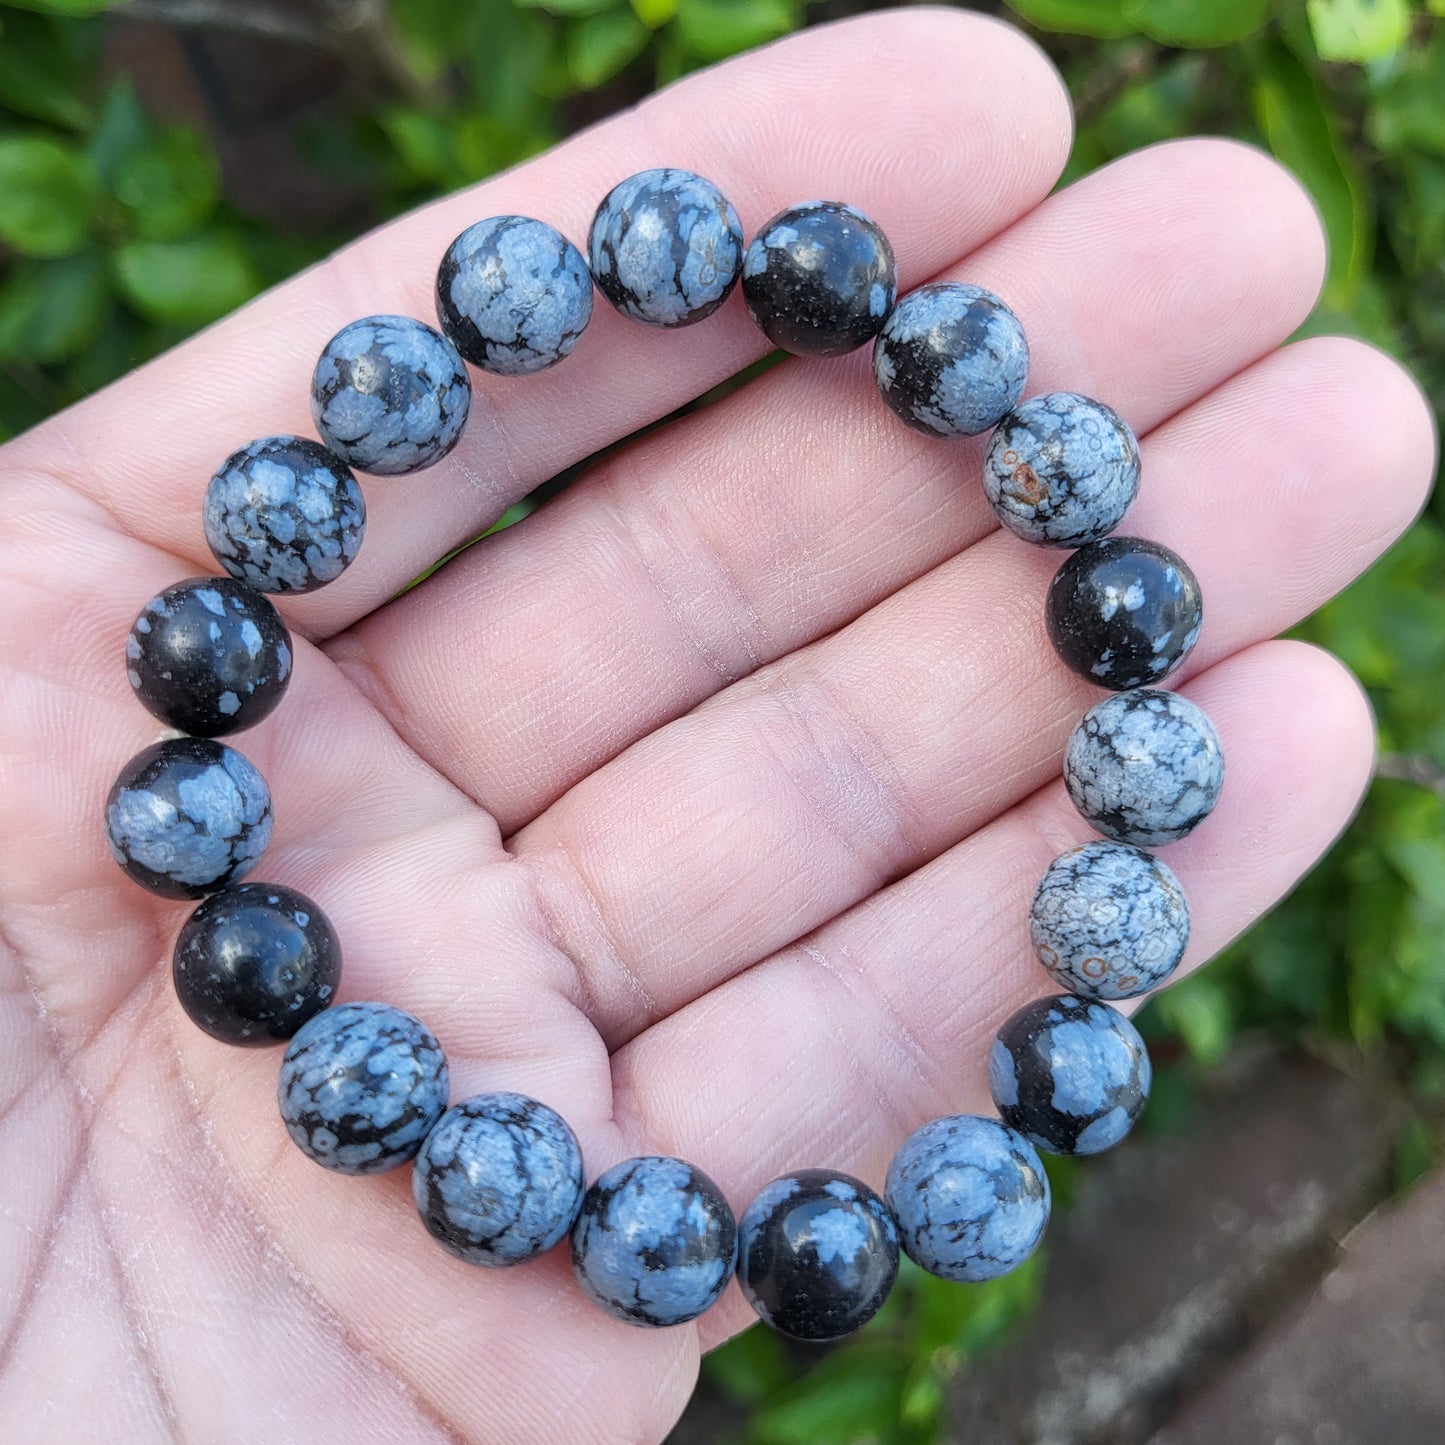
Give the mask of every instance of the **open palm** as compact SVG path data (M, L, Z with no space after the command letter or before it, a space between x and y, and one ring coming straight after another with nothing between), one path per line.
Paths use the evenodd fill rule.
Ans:
M101 800L121 764L157 734L125 684L121 641L144 599L180 577L211 571L199 503L215 464L257 435L308 431L308 375L319 348L345 321L376 311L428 316L436 259L465 224L502 211L540 216L580 239L598 199L624 174L666 163L706 174L735 202L749 231L788 202L826 196L860 204L890 233L904 285L961 276L1002 294L1023 320L1035 357L1028 390L1075 389L1108 401L1144 436L1144 490L1126 528L1179 550L1200 576L1209 613L1184 689L1217 721L1231 773L1216 815L1167 857L1190 893L1198 964L1280 896L1344 825L1371 765L1368 709L1343 669L1312 648L1268 641L1347 583L1405 527L1433 471L1430 419L1410 380L1389 360L1350 340L1283 342L1310 310L1323 269L1322 237L1307 199L1271 161L1238 145L1197 139L1136 154L1047 199L1070 147L1068 101L1048 63L1014 31L972 15L896 11L812 32L691 79L529 165L392 225L5 449L0 497L0 1024L5 1191L0 1218L0 1437L8 1441L651 1441L662 1437L692 1388L699 1353L750 1318L735 1289L695 1326L645 1332L604 1317L574 1287L562 1252L515 1271L477 1271L438 1250L414 1216L406 1171L360 1182L318 1170L289 1143L274 1106L278 1052L230 1050L191 1027L170 994L169 949L186 910L131 886L102 846ZM1064 737L1095 694L1058 664L1044 637L1041 598L1057 559L996 530L978 481L982 443L932 443L902 428L875 395L866 358L781 365L741 391L610 456L554 506L471 550L395 602L397 590L546 477L659 419L763 354L738 298L701 327L656 333L600 307L574 357L526 382L479 378L468 433L448 461L409 479L368 478L369 533L359 561L332 588L281 603L299 643L291 695L239 745L270 779L278 826L256 877L295 885L321 902L344 941L343 998L391 1001L428 1021L449 1053L455 1100L491 1087L534 1094L574 1125L592 1175L630 1153L673 1152L704 1168L738 1208L787 1167L835 1165L880 1185L892 1149L927 1116L986 1105L982 1056L1001 1018L1047 985L1027 949L1027 898L1051 856L1089 835L1057 780Z

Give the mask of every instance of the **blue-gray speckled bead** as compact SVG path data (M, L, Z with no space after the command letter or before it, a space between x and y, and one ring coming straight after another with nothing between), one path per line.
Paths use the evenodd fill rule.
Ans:
M886 1178L885 1199L897 1223L903 1249L920 1267L937 1276L959 1282L980 1282L1000 1277L1024 1262L1037 1248L1050 1217L1051 1197L1048 1178L1032 1145L1023 1136L992 1118L964 1115L934 1119L908 1136L895 1155Z
M161 740L127 762L108 795L105 812L106 837L112 857L133 880L161 897L194 900L249 874L269 843L273 824L270 794L262 775L242 754L214 740L184 737Z
M1027 376L1029 353L1023 330L1016 316L996 295L980 287L958 283L936 283L920 287L902 297L889 316L873 347L873 375L884 401L905 424L929 436L950 437L978 435L992 427L1020 401Z
M1060 987L1082 996L1109 1000L1131 998L1160 986L1178 968L1191 932L1185 893L1171 869L1143 849L1119 842L1097 841L1077 846L1054 859L1038 886L1030 909L1030 933L1034 950L1045 969Z
M393 1169L413 1159L447 1106L449 1075L446 1059L432 1032L414 1016L384 1003L361 1002L339 1005L312 1018L290 1041L281 1064L277 1098L287 1131L303 1153L323 1167L348 1175L370 1175Z
M1215 808L1223 781L1223 756L1215 729L1201 709L1176 693L1152 689L1140 689L1108 697L1089 710L1070 736L1064 758L1064 782L1077 809L1102 835L1141 847L1161 846L1187 836Z
M289 436L260 438L228 457L210 481L203 504L203 523L208 544L223 568L233 577L264 593L309 592L333 581L357 556L365 530L365 506L362 492L350 470L334 454L315 441Z
M766 1324L796 1339L817 1342L840 1338L864 1325L884 1303L897 1275L899 1243L897 1227L883 1199L856 1178L832 1170L804 1169L770 1182L750 1203L739 1221L739 1284L746 1298Z
M589 233L589 260L598 287L613 306L634 320L664 328L682 327L704 319L722 304L738 280L743 254L743 231L735 209L712 183L690 171L659 167L635 174L616 185L600 203Z
M721 1296L736 1263L737 1230L733 1215L719 1189L704 1173L683 1161L662 1156L645 1156L621 1162L603 1173L586 1192L580 1214L570 1234L573 1270L583 1290L602 1310L626 1322L643 1326L667 1326L686 1322L703 1313Z
M379 315L349 323L329 341L316 365L312 387L312 415L323 441L352 468L379 475L407 474L429 467L444 458L458 442L470 411L471 389L465 366L455 347L440 332L409 316Z
M450 1253L471 1263L497 1268L525 1262L552 1248L569 1232L581 1206L585 1185L582 1154L574 1133L558 1113L538 1101L516 1093L498 1092L476 1096L449 1108L426 1139L412 1169L413 1200L429 1233Z
M1119 525L1138 492L1140 469L1139 449L1132 430L1109 406L1077 394L1060 392L1033 396L1003 418L991 440L984 464L984 491L1003 525L1025 540L1047 546L1074 548L1103 537Z
M442 330L466 360L491 373L506 376L527 376L557 364L573 350L590 319L593 303L591 274L579 250L555 229L540 220L506 214L477 222L459 235L444 254L436 278L436 305Z
M1004 1121L1039 1148L1055 1154L1081 1155L1099 1153L1119 1143L1128 1133L1147 1102L1152 1070L1146 1046L1130 1022L1110 1005L1068 994L1035 1000L1014 1014L1001 1028L989 1055L988 1074L992 1097Z

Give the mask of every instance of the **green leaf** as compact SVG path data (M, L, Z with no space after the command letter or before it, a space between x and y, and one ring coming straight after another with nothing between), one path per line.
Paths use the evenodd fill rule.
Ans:
M1260 29L1271 18L1271 0L1125 0L1124 14L1138 29L1151 38L1168 45L1202 48L1232 44Z
M703 1362L703 1371L709 1381L729 1398L740 1403L753 1404L783 1386L791 1377L779 1336L757 1323L706 1356Z
M779 1398L754 1410L750 1423L749 1440L761 1445L861 1445L865 1442L893 1439L908 1362L896 1348L880 1348L866 1337L826 1358Z
M651 28L657 28L673 19L679 7L680 0L629 0L633 11L642 22Z
M93 69L92 46L75 34L76 27L31 13L7 15L0 50L0 105L28 118L79 132L92 125L92 108L86 96Z
M208 143L189 127L175 126L131 153L120 163L114 186L115 196L129 210L135 231L148 240L170 240L191 232L210 219L219 203L221 192L220 168Z
M152 126L138 104L129 79L122 75L113 82L102 105L100 115L87 147L87 153L100 180L108 187L114 188L120 172L131 156L143 146L152 133Z
M6 0L6 3L17 8L61 16L73 17L94 15L110 8L120 0Z
M1318 54L1323 60L1361 63L1384 59L1394 54L1408 39L1411 26L1409 0L1306 0L1308 19Z
M1445 157L1445 53L1445 27L1439 27L1428 46L1414 50L1404 57L1395 72L1377 91L1368 114L1368 126L1371 139L1383 149L1407 156L1416 149L1425 149Z
M681 0L671 31L682 48L693 58L706 62L725 58L782 36L795 28L799 18L799 6L791 0Z
M1217 1064L1228 1052L1233 1033L1232 1007L1228 993L1211 975L1198 973L1158 995L1153 1004L1157 1015L1177 1032L1192 1056L1205 1065Z
M46 261L25 261L17 264L0 293L0 360L20 358L42 364L55 363L78 353L95 339L111 310L111 292L104 257L94 248L67 257Z
M1328 303L1348 310L1370 259L1371 226L1365 188L1336 134L1335 124L1317 79L1284 44L1273 41L1261 46L1252 97L1258 121L1276 158L1292 170L1310 192L1322 215L1331 250L1325 295Z
M1008 0L1010 7L1023 19L1041 29L1101 38L1118 38L1135 33L1135 23L1125 13L1125 0Z
M120 247L115 256L116 278L123 298L147 319L192 327L207 324L246 301L259 289L260 281L239 237L230 232L216 231L179 241L132 241Z
M642 52L651 37L651 32L630 9L613 13L590 16L570 25L567 32L567 59L569 76L579 89L590 90L609 80Z
M42 135L11 135L0 137L0 238L22 254L38 257L62 256L78 249L90 234L97 195L94 171L80 149Z
M520 9L540 9L559 17L578 18L598 15L619 8L623 0L511 0Z
M443 121L424 111L394 106L378 112L376 120L408 170L416 178L438 187L445 186L451 176L453 165L453 149L450 129Z

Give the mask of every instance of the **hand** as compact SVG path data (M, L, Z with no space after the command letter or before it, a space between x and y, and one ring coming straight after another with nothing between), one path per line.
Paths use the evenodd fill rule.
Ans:
M360 1182L318 1170L285 1137L273 1098L279 1051L230 1050L191 1027L172 998L168 956L185 911L129 884L102 846L101 803L118 768L157 733L126 687L120 645L139 606L174 579L218 570L201 537L200 502L213 467L256 435L310 431L307 382L316 353L346 320L388 310L429 318L436 260L463 225L505 210L543 217L579 241L609 185L650 164L681 164L717 181L752 230L787 202L818 196L854 201L882 222L897 249L904 289L941 274L984 283L1017 309L1033 346L1029 391L1076 389L1111 403L1145 436L1143 490L1126 528L1179 550L1202 580L1208 621L1183 687L1216 721L1229 763L1224 799L1206 826L1166 853L1191 897L1197 966L1282 895L1344 826L1371 768L1371 719L1358 687L1331 657L1272 638L1345 586L1407 526L1433 473L1429 413L1397 365L1353 340L1284 341L1312 308L1324 245L1307 197L1271 160L1232 143L1195 139L1136 154L1050 198L1071 138L1059 77L1019 34L976 15L894 11L812 32L691 79L517 170L393 224L8 447L3 454L0 919L6 1185L0 1438L10 1441L657 1441L683 1406L703 1351L751 1319L735 1288L698 1325L648 1333L605 1318L573 1286L564 1250L515 1271L477 1271L439 1251L414 1217L406 1171ZM256 877L295 885L322 903L345 944L344 998L392 1001L428 1021L450 1054L454 1100L494 1086L531 1093L561 1111L581 1137L590 1175L635 1152L674 1152L708 1171L738 1208L787 1167L837 1165L880 1185L893 1148L928 1116L988 1108L982 1058L1000 1020L1048 985L1027 947L1027 900L1051 856L1090 835L1059 782L1062 741L1096 693L1070 677L1044 639L1041 598L1059 558L997 531L978 484L981 444L926 441L902 428L875 397L865 353L831 363L788 362L724 401L627 446L538 516L479 545L394 602L398 589L540 482L693 399L765 351L737 298L700 327L658 334L599 306L575 355L528 381L479 378L470 429L450 460L411 478L365 478L370 528L359 562L333 587L281 603L299 641L292 691L272 719L235 740L271 781L278 830Z

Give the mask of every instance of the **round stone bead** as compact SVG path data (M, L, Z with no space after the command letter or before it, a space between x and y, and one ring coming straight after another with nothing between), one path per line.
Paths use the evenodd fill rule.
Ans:
M1048 633L1059 656L1076 674L1103 687L1119 691L1160 682L1189 654L1198 639L1203 619L1202 598L1194 574L1176 553L1155 542L1135 538L1109 537L1084 545L1064 562L1049 588L1045 614Z
M1162 690L1140 689L1107 697L1088 711L1070 736L1064 755L1064 782L1078 811L1105 837L1142 847L1157 847L1185 837L1215 808L1223 781L1223 757L1216 731L1202 710L1178 694Z
M902 1248L920 1267L937 1276L957 1282L980 1282L1000 1277L1024 1262L1035 1251L1047 1224L1052 1204L1048 1179L1035 1150L1021 1135L994 1119L965 1115L940 1118L925 1124L906 1139L894 1157L886 1180L885 1199L897 1222Z
M301 1151L321 1166L348 1175L370 1175L388 1171L412 1160L446 1108L449 1080L446 1058L431 1031L412 1015L383 1003L359 1002L336 1006L315 1016L292 1038L282 1061L278 1089L279 1108L288 1133Z
M747 251L742 272L743 297L755 322L773 344L797 355L836 358L877 337L897 297L896 265L891 245L878 225L856 208L839 202L815 201L794 206L776 215L757 233Z
M494 1268L526 1262L554 1247L568 1233L581 1208L585 1185L582 1156L576 1137L561 1116L542 1103L516 1093L497 1092L477 1096L449 1108L424 1143L412 1169L413 1200L429 1233L450 1253L470 1263Z
M429 467L448 455L459 440L469 412L471 398L470 381L460 355L450 341L434 329L408 316L378 315L351 323L335 335L324 349L313 373L312 416L323 440L345 462L359 470L380 475L407 474Z
M888 317L873 349L873 374L884 401L905 424L927 435L942 437L972 436L990 429L1019 402L1026 381L1029 353L1023 330L1015 314L994 294L976 286L954 283L927 284L903 296Z
M1113 1000L1131 998L1161 986L1177 968L1189 940L1190 924L1186 897L1172 870L1144 850L1119 842L1097 841L1075 847L1054 860L1036 890L1030 910L1030 933L1034 951L1051 978L1063 989L1090 998Z
M106 839L112 856L131 879L155 894L172 899L197 899L248 874L270 842L273 822L269 790L259 771L242 754L214 740L183 737L162 740L141 751L126 764L110 791L105 808Z
M284 695L291 675L292 655L289 633L267 598L230 578L192 578L173 585L148 602L136 618L126 642L126 674L139 700L151 713L175 729L197 736L213 737L250 728L270 714Z
M787 1336L814 1342L837 1339L863 1326L883 1304L896 1278L899 1246L897 1226L882 1199L859 1180L831 1170L801 1170L773 1181L752 1200L739 1221L739 1281L745 1297L764 1321Z
M1055 1154L1084 1156L1112 1148L1127 1135L1146 1103L1152 1075L1146 1045L1130 1022L1108 1004L1063 994L1030 1002L1010 1018L999 1031L989 1055L988 1074L993 1100L1005 1122L1039 1148Z
M1030 398L1003 418L990 442L984 465L984 491L1003 525L1029 543L1065 548L1078 547L1107 535L1118 526L1137 494L1140 470L1139 448L1131 429L1109 406L1074 393L1049 393Z
M506 376L527 376L557 364L573 350L590 319L593 304L591 275L580 251L555 229L542 221L515 215L504 215L483 220L462 231L444 254L436 278L436 306L442 330L466 360L491 373Z
M606 1313L631 1324L658 1327L684 1323L704 1313L721 1295L736 1265L737 1223L719 1188L701 1171L684 1161L663 1156L645 1156L621 1162L603 1173L586 1192L579 1215L571 1231L571 1258L575 1276L586 1294Z
M735 209L711 182L684 169L662 168L643 171L622 181L607 194L595 214L589 237L589 261L598 288L613 306L633 319L656 327L672 328L690 325L709 316L724 302L738 280L743 253L743 230Z
M290 436L260 438L228 457L210 481L202 507L206 541L220 564L230 575L262 593L310 592L336 579L357 556L365 530L365 503L355 477L339 458L316 441Z
M301 892L272 883L240 883L213 894L198 907L182 927L173 952L173 979L178 999L194 1024L221 1042L247 1046L264 1046L288 1039L332 1001L340 979L342 956L336 932L320 908Z

